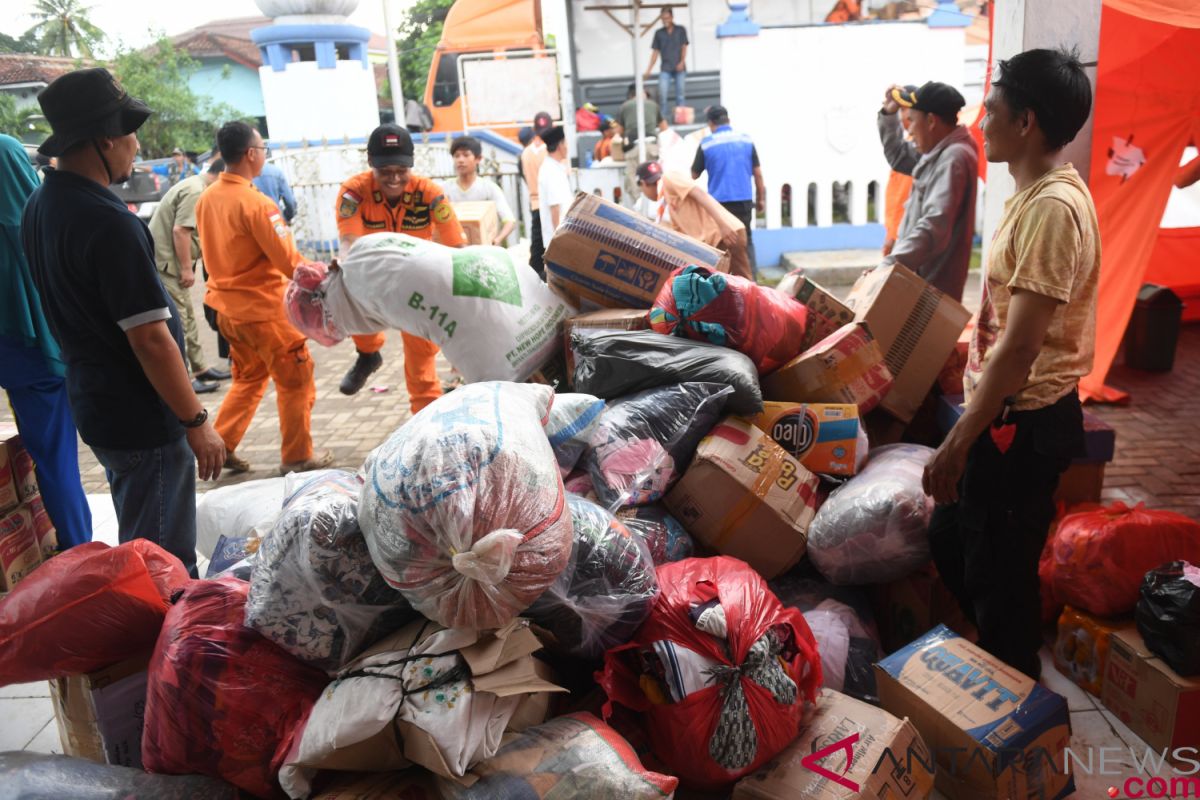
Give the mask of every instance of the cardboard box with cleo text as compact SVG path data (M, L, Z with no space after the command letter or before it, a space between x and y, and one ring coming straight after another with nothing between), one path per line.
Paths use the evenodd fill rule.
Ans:
M856 465L866 440L860 437L861 429L857 406L850 404L787 403L764 401L764 412L747 420L767 434L809 470L819 474L852 476L857 473Z
M767 579L775 577L796 564L805 553L808 529L817 510L820 480L762 431L738 417L729 417L717 425L701 442L687 471L665 498L665 505L695 539L719 553L742 559Z
M673 271L693 264L721 272L729 272L729 255L692 238L656 224L632 211L595 195L579 193L546 247L545 262L548 283L557 293L582 310L602 308L650 308Z
M1064 799L1075 792L1073 776L1064 769L1064 750L1070 745L1070 719L1066 700L943 626L938 626L876 664L877 688L883 708L897 716L910 719L931 751L937 766L935 787L951 800L1010 800L1014 798Z

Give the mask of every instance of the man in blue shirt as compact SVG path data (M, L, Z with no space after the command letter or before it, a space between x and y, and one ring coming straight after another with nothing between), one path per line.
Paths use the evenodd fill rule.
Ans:
M708 193L741 221L746 228L748 253L752 269L757 269L752 237L755 212L765 210L765 185L756 149L749 135L732 130L727 110L721 106L713 106L706 112L710 133L701 141L692 166L692 178L699 178L702 173L708 171Z
M652 52L650 62L645 72L645 77L649 78L657 60L661 55L662 64L659 76L659 102L665 110L670 86L673 80L675 87L675 108L682 107L685 102L686 56L689 43L686 27L674 25L672 8L664 7L661 12L662 27L655 32L652 43Z
M291 223L296 213L296 201L289 183L282 169L274 163L268 162L263 167L261 174L252 181L255 187L272 200L280 210L286 222Z

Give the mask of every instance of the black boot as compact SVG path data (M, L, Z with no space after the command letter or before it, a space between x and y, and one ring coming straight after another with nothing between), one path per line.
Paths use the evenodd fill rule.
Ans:
M376 371L382 366L383 360L380 353L365 353L359 352L355 363L342 379L339 389L345 395L353 395L362 389L370 375Z

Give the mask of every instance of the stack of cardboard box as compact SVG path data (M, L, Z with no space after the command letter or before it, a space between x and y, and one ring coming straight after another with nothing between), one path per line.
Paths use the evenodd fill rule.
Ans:
M0 592L7 592L57 549L56 531L45 510L39 491L32 459L24 447L14 426L0 427Z

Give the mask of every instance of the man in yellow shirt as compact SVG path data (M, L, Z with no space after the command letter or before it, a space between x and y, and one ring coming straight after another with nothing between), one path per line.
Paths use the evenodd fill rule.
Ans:
M1036 679L1040 674L1041 633L1038 562L1055 509L1053 497L1061 474L1083 447L1083 424L1077 382L1092 369L1100 247L1098 224L1090 193L1073 167L1060 161L1061 151L1085 124L1091 109L1091 86L1077 57L1061 51L1038 49L1000 62L985 103L984 144L988 162L1007 163L1018 190L1008 201L990 247L978 325L971 340L964 382L966 410L925 469L924 489L938 503L930 529L931 549L940 574L979 629L981 647Z

